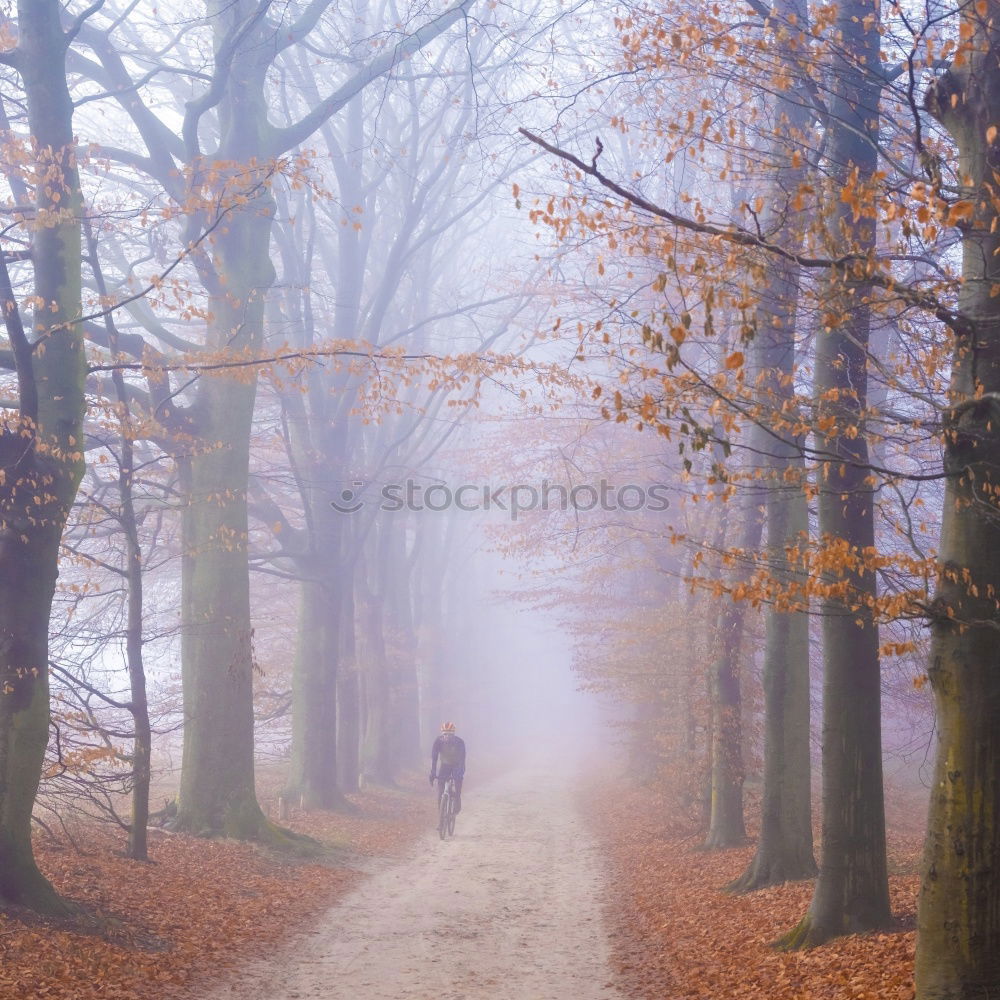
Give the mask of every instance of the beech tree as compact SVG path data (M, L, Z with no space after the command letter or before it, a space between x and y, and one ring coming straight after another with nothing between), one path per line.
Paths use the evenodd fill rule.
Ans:
M755 853L746 872L729 887L742 892L814 875L811 792L809 648L808 619L799 596L782 607L773 601L767 610L763 673L764 712L763 789L760 832ZM794 387L800 270L793 260L774 261L756 309L752 369L759 372L756 392L761 411L751 428L757 452L767 458L762 463L766 526L765 561L780 590L791 592L803 576L786 553L808 538L808 512L804 489L805 468L801 442L787 432L776 432L787 419L787 411L795 405ZM792 251L802 244L803 233L792 223L791 192L798 191L807 174L805 161L796 167L793 154L808 134L812 109L786 89L776 89L771 112L775 125L766 158L773 172L761 215L761 227L768 232L780 227L784 245ZM795 30L809 25L805 4L794 2L773 5L767 16L779 39L780 65L792 69L801 55Z
M962 279L955 320L948 410L943 415L944 465L947 481L942 518L937 593L929 609L932 639L928 671L937 705L937 744L919 908L916 974L918 1000L970 1000L992 996L1000 983L1000 833L1000 734L997 727L1000 693L996 635L1000 614L1000 570L996 486L1000 445L997 403L1000 399L1000 338L997 331L1000 281L1000 204L996 191L1000 150L1000 23L994 3L975 2L959 8L959 53L925 93L925 107L947 130L959 154L953 175L939 175L937 198L955 197L962 209Z
M35 865L31 844L31 815L47 741L49 720L48 651L49 615L57 576L60 537L83 471L83 428L86 367L81 318L81 236L82 200L73 127L73 108L66 79L65 54L81 26L97 7L84 10L66 31L61 23L62 5L55 0L20 0L17 9L17 45L0 53L0 62L16 71L23 85L28 114L30 154L22 181L21 166L7 162L5 169L15 188L33 201L19 206L18 216L30 235L34 312L29 331L24 328L10 273L11 251L0 250L0 292L7 338L0 360L17 375L18 395L13 415L4 417L0 433L0 899L54 915L68 909Z
M808 915L782 942L788 947L818 944L834 936L885 927L890 922L881 754L881 683L878 636L875 618L876 578L873 569L853 558L828 573L829 590L822 601L824 638L822 848L819 876ZM830 270L827 300L830 318L816 339L815 383L817 423L816 449L824 458L818 483L820 543L834 556L842 545L851 554L875 551L874 509L866 428L868 348L872 314L865 259L876 252L875 222L842 199L829 213L830 250L846 245L853 260ZM826 161L834 190L869 185L878 165L879 105L883 83L870 70L880 62L879 11L870 0L841 0L832 28L839 42L833 52L833 80L829 101L831 133Z

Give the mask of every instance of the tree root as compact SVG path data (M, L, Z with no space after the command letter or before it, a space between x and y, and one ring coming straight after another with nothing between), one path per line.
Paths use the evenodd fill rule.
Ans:
M183 805L172 828L176 832L186 832L199 837L225 837L259 844L275 851L300 858L317 857L323 853L324 846L312 837L292 831L273 822L266 817L253 796L229 804L225 811L215 815L211 823L198 823L196 818L184 815Z
M701 846L701 850L705 851L726 850L745 846L748 842L748 838L745 835L733 837L724 836L710 833Z
M768 864L759 860L756 854L747 869L741 876L724 886L722 891L735 895L744 894L794 881L803 881L814 878L818 872L815 863L808 865L800 863L794 867L781 864Z
M5 891L0 897L0 906L8 905L15 909L29 911L40 916L57 920L72 919L85 912L80 906L59 895L49 881L37 869L17 882L17 886L12 886L10 878L6 879Z
M317 857L323 853L325 847L320 842L307 835L298 833L278 825L265 818L256 836L250 839L279 852L302 858L312 858Z
M788 952L808 949L822 944L829 939L831 935L825 935L818 931L807 913L797 925L784 935L772 943L772 947L780 951Z

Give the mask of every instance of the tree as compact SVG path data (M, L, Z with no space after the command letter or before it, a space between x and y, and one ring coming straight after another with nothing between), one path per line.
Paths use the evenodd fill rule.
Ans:
M785 947L819 944L834 936L885 927L890 922L881 759L881 683L877 626L875 621L876 573L858 556L874 551L874 507L866 431L868 342L872 319L871 292L864 258L876 252L875 220L842 197L828 219L831 249L845 245L859 258L830 271L824 328L817 337L815 372L818 450L825 458L818 485L820 542L828 549L827 590L822 601L824 648L822 846L819 876L807 916L782 942ZM879 14L871 0L841 0L833 27L839 41L833 55L833 83L830 101L831 138L827 162L833 190L864 189L875 175L878 161L878 125L882 83L869 68L879 63Z
M755 854L746 872L729 887L732 891L748 891L814 875L811 793L809 645L808 622L800 593L781 605L773 599L767 609L763 673L765 719L761 826ZM774 261L756 308L752 369L759 373L755 390L757 411L751 431L756 452L762 459L766 528L765 561L779 592L789 593L802 584L802 574L786 553L804 544L809 529L804 484L805 473L801 443L787 427L789 411L795 408L794 382L800 270L793 260ZM795 224L790 200L803 183L807 172L804 157L797 166L794 155L808 133L812 109L786 89L777 88L773 101L774 130L764 158L773 171L761 214L761 226L766 233L779 229L786 249L801 247L803 234ZM768 15L772 30L776 29L781 65L794 70L808 16L805 5L794 1L774 5Z
M963 3L959 21L961 45L950 66L929 86L925 107L947 130L958 150L957 168L951 185L942 178L936 197L956 196L969 210L962 224L962 280L955 331L948 409L943 414L944 464L947 482L942 518L937 593L930 607L932 642L928 672L937 705L937 747L919 904L916 976L918 1000L976 1000L994 995L1000 985L1000 735L1000 672L997 661L998 596L1000 592L1000 529L996 499L1000 442L1000 338L997 325L1000 314L1000 204L996 192L1000 146L1000 21L993 3Z
M19 0L17 46L1 54L0 61L16 70L23 82L28 111L31 151L28 186L33 187L33 208L24 203L20 217L29 224L34 281L34 316L30 335L24 330L9 271L7 251L0 254L0 295L9 344L2 361L18 374L18 413L0 427L0 900L58 914L68 909L35 865L30 838L31 816L48 735L49 711L48 662L48 622L57 574L60 537L83 471L84 388L86 373L81 317L81 233L82 201L73 128L73 108L66 79L65 53L91 8L82 13L67 32L61 27L61 5L55 0ZM8 177L16 177L16 168L7 167ZM15 191L27 186L14 179Z

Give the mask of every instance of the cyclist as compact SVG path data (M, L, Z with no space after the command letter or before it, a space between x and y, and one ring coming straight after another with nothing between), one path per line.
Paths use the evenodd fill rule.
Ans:
M439 805L445 784L450 777L455 780L456 795L455 814L461 811L461 791L465 768L466 752L465 742L456 734L456 727L453 722L447 721L441 725L441 731L432 748L432 766L430 776L430 785L438 781L437 791Z

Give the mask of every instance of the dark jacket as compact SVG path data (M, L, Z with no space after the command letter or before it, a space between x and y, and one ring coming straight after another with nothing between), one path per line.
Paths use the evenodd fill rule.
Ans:
M466 756L466 749L464 741L454 733L442 733L435 741L432 748L432 773L443 772L447 768L451 776L460 777L464 775Z

